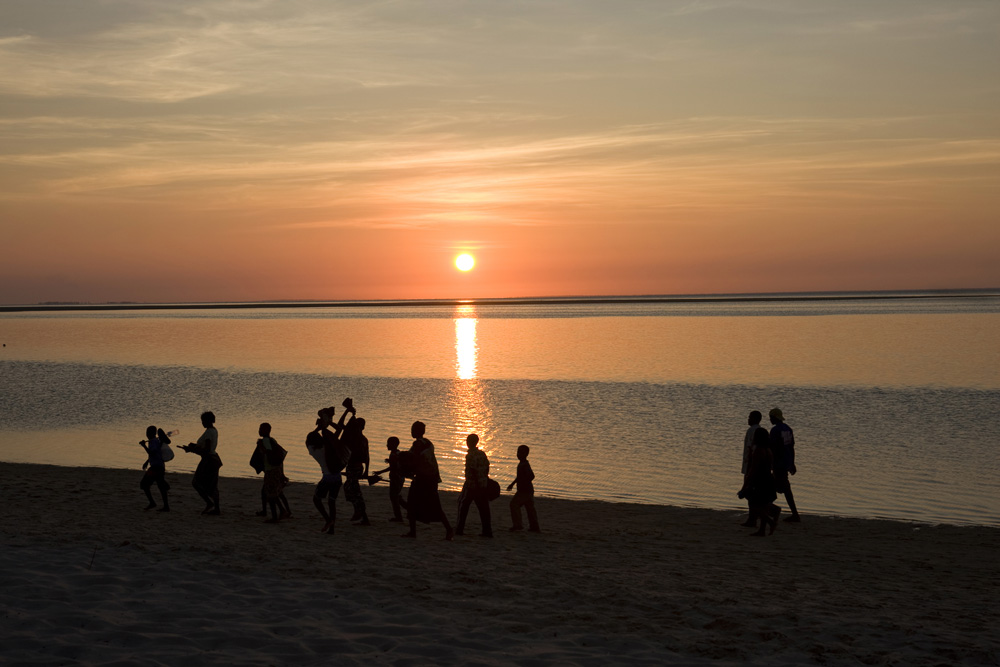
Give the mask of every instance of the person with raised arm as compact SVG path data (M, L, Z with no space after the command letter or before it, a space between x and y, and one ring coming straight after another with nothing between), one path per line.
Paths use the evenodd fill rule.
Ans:
M169 445L170 440L162 430L151 425L146 428L146 440L141 440L139 443L147 453L147 460L142 464L144 474L139 486L144 492L148 500L145 510L156 509L156 504L150 490L153 484L157 486L161 496L162 506L158 511L163 512L169 512L168 494L169 486L165 479L165 462L163 456L163 445Z

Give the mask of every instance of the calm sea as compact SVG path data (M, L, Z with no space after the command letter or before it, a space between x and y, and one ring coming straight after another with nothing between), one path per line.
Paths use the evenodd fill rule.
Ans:
M516 446L529 444L539 495L737 509L742 443L747 412L780 406L795 432L798 474L791 479L802 514L816 513L936 522L1000 525L1000 298L979 295L961 298L761 301L745 300L694 303L577 303L209 309L94 312L10 312L0 314L0 460L137 469L145 458L138 444L148 424L181 431L174 444L197 439L201 411L215 411L225 475L253 477L248 463L260 421L272 422L275 436L290 452L285 471L294 481L315 482L320 475L303 444L318 409L351 396L365 420L375 462L381 461L387 436L396 435L407 447L409 423L420 418L436 444L445 488L461 487L465 434L477 431L492 462L492 476L505 483L514 477ZM196 458L180 452L167 470L193 471Z

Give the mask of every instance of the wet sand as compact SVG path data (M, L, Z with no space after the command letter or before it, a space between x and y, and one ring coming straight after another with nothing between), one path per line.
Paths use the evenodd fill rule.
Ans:
M306 664L582 664L937 665L1000 664L1000 568L1000 529L807 516L797 525L782 523L773 537L749 538L740 512L538 498L542 534L509 533L508 493L492 504L496 538L480 538L475 507L465 537L444 543L441 525L418 525L418 540L402 539L403 527L390 522L386 484L364 488L373 526L350 526L350 506L340 497L338 534L319 534L322 521L311 503L312 485L295 483L286 490L295 518L269 526L258 519L260 481L222 478L223 516L200 516L202 504L190 486L190 476L167 472L172 488L171 513L145 512L138 471L1 463L0 468L0 532L1 664ZM454 521L457 496L445 493L443 504Z

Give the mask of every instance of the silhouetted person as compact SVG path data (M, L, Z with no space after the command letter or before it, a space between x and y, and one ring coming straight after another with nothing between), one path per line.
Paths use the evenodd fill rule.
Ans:
M411 425L411 432L414 442L407 454L413 477L407 501L407 507L410 530L403 537L416 538L416 521L426 523L441 522L445 528L445 540L453 540L454 532L441 506L437 485L441 482L438 465L434 453L434 447L430 440L424 437L426 427L423 422L417 421Z
M365 419L355 417L345 427L342 437L350 451L345 473L346 481L344 487L345 499L352 503L354 510L351 521L359 521L359 525L370 525L362 492L360 481L368 478L370 460L368 439L363 433L365 426Z
M307 450L320 466L322 473L322 478L316 486L313 497L314 504L324 518L325 523L321 531L333 535L336 516L335 504L342 485L341 471L349 458L349 454L336 435L343 430L343 423L349 412L344 412L338 423L334 425L332 420L336 410L332 407L320 409L315 429L309 433L306 439ZM328 499L329 512L323 505L323 499Z
M489 481L489 463L487 455L482 450L478 448L479 436L473 433L468 435L466 440L468 452L465 459L465 479L459 500L459 514L456 535L463 535L467 517L471 505L475 503L480 517L482 530L481 537L493 537L487 485Z
M400 461L399 440L396 436L388 437L386 447L390 454L385 460L389 467L375 473L377 476L389 472L389 497L393 512L393 516L389 521L403 522L401 508L405 506L405 502L400 498L404 483L404 477Z
M171 442L164 432L151 425L146 430L146 440L141 440L139 443L147 453L147 460L142 464L144 474L139 486L144 492L148 500L146 511L157 507L150 490L153 484L157 485L162 501L162 506L158 511L165 512L169 511L168 495L169 485L165 479L165 463L163 459L162 450L163 445Z
M283 471L283 463L286 452L275 439L271 438L271 424L262 422L259 427L259 439L253 456L251 460L251 464L259 474L262 470L264 474L263 486L261 491L262 501L270 507L271 517L265 523L276 523L283 518L290 518L291 514L287 499L283 492L288 480ZM257 515L267 514L264 512Z
M755 432L761 428L760 423L762 419L762 414L755 410L749 413L747 422L748 426L744 439L743 456L742 461L741 474L746 476L750 468L751 455L753 447L753 440ZM753 513L751 512L746 520L742 525L748 527L755 527L756 525ZM749 498L747 501L749 510Z
M209 411L202 414L200 418L203 426L206 430L196 443L190 443L186 446L180 446L183 451L199 454L200 460L195 472L192 485L206 504L202 514L217 515L221 514L218 488L219 468L223 465L217 453L218 433L214 425L216 419L213 412Z
M800 518L794 500L788 477L797 473L794 458L794 436L791 428L785 424L782 411L778 408L773 408L769 413L769 419L773 426L769 436L770 447L774 458L773 469L777 492L784 494L787 503L791 512L790 516L784 519L789 522L799 522Z
M737 496L747 499L751 516L745 525L754 526L760 521L760 528L752 536L765 536L765 526L770 526L770 533L774 533L780 508L773 504L777 496L775 479L772 473L773 457L766 428L759 428L753 432L750 459L742 488Z
M533 471L527 459L530 451L529 447L525 445L520 445L517 450L516 454L519 461L515 480L508 485L507 490L510 491L516 484L517 490L510 503L510 508L512 523L511 531L518 531L523 529L520 510L521 506L525 508L529 524L529 532L540 532L536 511L534 505Z

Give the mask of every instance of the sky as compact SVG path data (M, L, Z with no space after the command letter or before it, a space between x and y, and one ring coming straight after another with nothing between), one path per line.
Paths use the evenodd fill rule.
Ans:
M1000 4L994 1L848 0L833 2L802 0L476 0L251 0L157 1L3 0L0 17L0 303L449 298L975 288L1000 288ZM461 251L476 256L476 269L459 273L452 262Z

